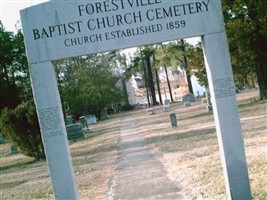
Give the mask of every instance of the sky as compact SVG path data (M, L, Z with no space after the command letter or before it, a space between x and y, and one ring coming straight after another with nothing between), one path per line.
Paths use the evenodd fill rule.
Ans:
M20 16L19 11L22 9L38 4L48 1L46 0L0 0L0 20L1 20L6 31L10 31L14 32L16 31L15 24L18 22L16 21L20 21Z

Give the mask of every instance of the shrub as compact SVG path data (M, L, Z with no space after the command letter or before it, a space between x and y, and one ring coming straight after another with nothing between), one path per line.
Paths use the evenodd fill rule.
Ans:
M123 105L121 108L122 111L129 111L134 109L134 106L129 104L125 104L127 105Z
M12 110L13 109L6 108L2 111L0 121L0 128L3 134L9 141L15 145L17 145L21 152L22 153L28 156L33 157L38 160L45 158L45 155L42 141L41 136L38 120L34 104L29 102L27 103L23 103L19 104L16 108Z

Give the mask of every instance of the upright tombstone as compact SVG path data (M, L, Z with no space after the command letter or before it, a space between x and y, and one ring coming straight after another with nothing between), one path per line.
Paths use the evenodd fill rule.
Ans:
M67 136L68 140L72 140L76 141L77 140L84 139L84 132L81 124L79 123L75 123L77 124L71 124L66 126L67 134Z
M108 117L107 108L105 108L101 110L100 115L100 120L104 120L108 119Z
M90 131L88 126L87 121L85 116L81 116L80 118L79 116L80 124L81 122L83 132L89 132Z
M170 100L169 99L165 99L164 101L163 110L164 112L168 112L172 110L171 109Z
M95 115L88 115L87 114L86 119L88 125L95 124L97 123L97 120Z
M11 152L11 154L17 154L19 152L17 146L16 145L12 145L10 148Z
M170 115L170 119L172 128L177 127L177 123L176 114L175 113L171 113Z
M183 103L188 102L195 102L196 98L195 98L194 94L190 93L188 94L187 94L183 96L182 97L182 101Z
M53 187L55 199L78 199L78 193L76 188L67 139L61 104L54 71L51 61L58 59L106 51L167 41L196 36L202 36L203 46L211 96L213 105L217 132L225 178L228 199L241 200L251 199L251 194L240 122L235 95L233 78L222 13L221 0L164 0L120 1L93 1L89 0L81 1L54 0L21 11L22 24L25 40L28 60L30 64L30 72L35 102L48 164Z
M75 121L74 120L72 115L68 116L66 118L66 123L67 125L74 124Z
M5 139L3 135L0 133L0 144L4 144L5 143Z

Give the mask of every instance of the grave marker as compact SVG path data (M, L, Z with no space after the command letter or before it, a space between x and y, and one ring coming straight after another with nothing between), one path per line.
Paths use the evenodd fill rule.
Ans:
M176 114L175 113L171 113L170 115L170 119L172 128L177 127L177 123Z
M55 199L78 199L78 193L76 187L67 140L66 132L60 99L53 67L51 61L58 59L142 45L150 44L196 36L202 36L203 45L211 95L213 102L216 127L220 148L228 199L251 199L251 195L242 135L236 102L230 59L222 13L221 0L151 0L129 1L120 0L116 1L107 0L103 1L70 1L50 1L21 11L22 24L30 69L33 91L45 150L54 192Z
M95 115L88 115L87 114L86 119L88 125L95 124L97 123L97 120Z

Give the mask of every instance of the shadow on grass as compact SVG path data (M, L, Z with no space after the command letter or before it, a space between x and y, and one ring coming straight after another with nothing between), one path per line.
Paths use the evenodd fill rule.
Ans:
M182 117L177 120L185 120L189 119L200 118L205 116L209 116L213 115L213 112L211 111L208 112L207 110L207 112L198 114L197 115L189 116L182 118L184 117Z
M216 138L216 133L215 135L216 129L214 128L208 128L210 129L206 129L191 131L189 131L181 133L168 135L160 136L153 137L149 139L149 143L153 143L160 147L162 150L170 152L179 151L177 150L183 151L188 149L197 148L198 148L197 143L203 141L208 140L206 139ZM188 138L188 141L183 140Z
M248 101L243 103L237 106L240 108L245 108L243 107L248 108L256 105L260 105L265 104L267 103L267 100L261 100L263 101L258 100L254 102L252 102Z
M117 144L111 145L113 144L108 144L106 145L102 145L92 149L90 149L89 153L92 155L97 154L95 155L105 154L109 152L115 151L118 150L119 146L118 148Z
M193 137L197 136L201 136L209 134L214 133L216 129L214 128L208 128L210 129L197 130L193 131L189 131L182 133L168 135L153 137L150 139L153 141L170 141L184 139Z
M14 169L21 169L27 167L29 165L39 162L38 160L33 160L31 161L20 163L13 164L1 167L0 168L0 172L2 173L4 171Z
M27 182L28 181L17 181L15 182L10 182L0 183L0 188L3 189L9 188L13 188Z
M69 143L72 144L80 141L92 139L96 138L109 133L115 131L119 130L118 129L117 127L112 127L114 128L107 128L94 131L91 131L84 134L84 138L78 139L69 140Z

